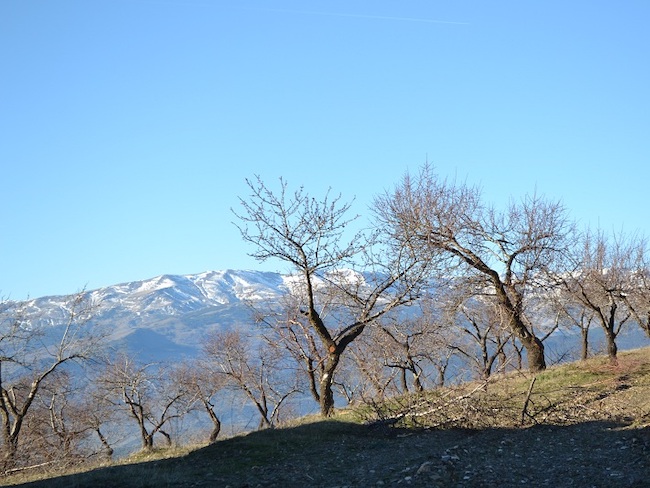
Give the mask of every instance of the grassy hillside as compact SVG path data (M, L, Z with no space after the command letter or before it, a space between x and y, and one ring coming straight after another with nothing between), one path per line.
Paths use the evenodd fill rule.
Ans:
M618 366L612 366L603 358L555 367L537 375L515 374L477 383L347 409L331 420L307 419L281 429L261 431L224 440L208 447L135 456L124 464L100 467L90 471L64 474L50 473L50 479L33 481L17 476L4 480L4 485L21 484L32 487L204 487L311 486L333 487L352 486L453 486L464 487L517 486L634 487L650 486L650 348L621 353Z

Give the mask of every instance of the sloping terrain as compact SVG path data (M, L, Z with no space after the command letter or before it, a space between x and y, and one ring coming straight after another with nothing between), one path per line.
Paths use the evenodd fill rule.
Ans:
M318 486L326 487L411 486L503 487L508 486L591 487L641 487L650 485L650 348L621 353L618 365L611 365L603 358L551 368L535 377L520 373L477 383L345 409L333 420L303 419L300 424L238 436L164 459L165 453L135 457L125 464L103 467L83 473L63 474L49 473L50 479L23 484L32 487L160 487L164 486L195 487ZM15 477L4 481L15 485L26 480Z

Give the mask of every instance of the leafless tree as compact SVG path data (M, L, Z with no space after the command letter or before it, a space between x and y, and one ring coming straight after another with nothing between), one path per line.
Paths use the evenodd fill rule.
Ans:
M260 415L260 427L273 427L279 420L282 406L291 395L298 392L296 382L292 376L285 373L282 364L284 358L279 353L280 349L271 347L262 339L247 336L238 331L228 331L214 330L207 336L203 348L206 361L212 374L243 392L252 403Z
M456 331L455 338L451 345L454 350L469 361L479 373L481 379L488 379L495 370L504 371L509 363L508 354L508 347L512 339L512 331L506 327L507 321L503 315L503 310L491 296L485 297L474 295L456 303L448 312L449 327Z
M106 432L110 430L111 425L118 417L119 413L115 408L109 392L99 388L97 382L91 380L86 387L85 393L82 397L79 412L80 421L93 433L99 443L99 447L92 455L100 455L110 460L114 453L112 436Z
M95 420L102 410L101 405L96 404L89 393L89 384L77 375L73 375L69 371L59 370L53 374L44 382L34 403L30 414L27 418L24 427L23 448L28 446L29 456L23 456L29 459L30 465L50 465L55 463L59 466L85 462L99 453L112 454L112 449L105 438L98 452L93 436L97 433L102 434L99 425ZM102 425L109 419L102 417Z
M212 424L212 429L209 436L210 443L215 443L221 430L222 424L216 408L216 397L226 386L226 381L221 375L215 374L211 371L209 365L201 358L197 358L188 363L184 363L174 370L173 380L179 387L188 391L190 404L195 402L199 404L199 408L206 412Z
M255 311L256 322L264 327L263 335L266 342L285 351L294 362L306 383L306 388L310 393L315 402L320 404L319 378L324 374L324 368L327 351L323 349L322 344L314 330L310 325L307 317L299 312L301 305L301 297L295 295L290 291L273 304L269 303L261 310ZM321 313L325 312L321 308Z
M633 317L633 310L630 306L629 298L637 292L637 279L635 258L638 248L638 242L636 238L623 235L606 236L604 232L599 230L595 232L587 231L576 249L574 260L576 264L574 271L561 277L567 302L567 307L572 307L574 318L577 314L584 328L593 321L600 324L605 334L607 353L612 363L616 363L618 350L616 339L622 328Z
M61 323L47 323L28 311L29 303L4 302L0 314L0 440L3 451L2 465L7 469L13 466L20 443L22 428L39 393L47 380L73 363L80 364L90 359L101 347L104 336L100 331L90 326L89 322L98 307L90 295L82 291L73 296L64 307L65 320Z
M386 366L383 361L384 353L383 344L384 336L380 334L375 324L371 324L364 333L348 347L339 364L333 386L339 397L349 404L359 401L365 402L381 400L399 393L398 370Z
M418 331L412 333L411 327L401 326L413 324L398 323L385 321L378 329L382 335L379 344L385 345L382 349L384 359L383 362L386 367L397 370L402 392L408 392L410 389L407 375L411 375L412 385L414 390L420 392L424 389L421 377L423 372L422 366L419 364L422 358L420 354L415 351L414 344L414 340L422 334Z
M47 413L42 416L46 428L41 434L42 439L50 444L48 451L56 454L56 456L69 458L81 454L78 449L80 442L84 440L88 431L87 426L80 421L81 405L79 401L80 392L69 375L64 372L49 377L55 381L50 381L44 384L39 396L42 404L41 408Z
M399 393L399 385L397 381L399 374L399 369L386 366L385 358L387 338L374 323L373 325L348 348L347 358L343 359L341 369L337 375L339 390L343 392L348 403L360 398L364 401L369 398L380 401L387 396Z
M191 408L190 396L188 391L183 387L170 381L171 374L164 365L156 364L141 364L127 354L121 354L109 362L103 374L98 380L100 387L112 394L110 398L114 406L125 409L129 416L137 423L143 450L151 450L154 446L154 437L159 433L165 438L167 445L171 445L171 435L164 428L173 421L181 419Z
M400 392L417 391L421 391L425 388L427 381L434 371L438 372L439 380L435 383L438 387L441 379L444 383L444 372L448 363L450 350L447 343L439 309L430 295L425 295L419 301L418 306L413 307L406 313L393 314L380 320L376 328L384 365L399 372ZM411 385L409 388L409 376Z
M256 313L258 323L264 325L264 337L267 343L284 350L293 361L301 377L301 389L307 389L317 404L321 403L320 379L325 372L328 353L306 316L301 311L304 293L300 291L299 283L295 285L277 303L269 305ZM386 368L377 358L381 357L380 348L372 337L375 328L370 326L368 337L359 336L347 349L349 358L342 357L337 369L337 373L332 385L349 404L355 398L372 394L381 396L392 381L390 377L386 378ZM324 284L319 281L320 286L318 297L319 315L326 321L338 322L335 309L339 306L336 293L326 293Z
M635 236L630 258L632 262L631 279L632 288L630 293L624 297L627 305L634 319L641 329L650 337L650 250L648 247L648 242L645 237Z
M287 184L281 178L279 192L274 193L258 178L247 182L252 194L246 199L240 199L243 211L235 213L240 223L239 228L244 241L253 244L257 250L250 255L261 261L277 259L291 266L297 281L295 296L299 298L299 306L290 320L299 322L298 316L304 317L317 338L324 353L318 381L318 395L322 415L330 416L334 408L333 382L337 367L346 348L360 336L368 325L389 311L416 299L424 282L428 263L415 259L412 248L388 233L379 213L373 230L352 234L348 241L344 240L355 217L347 217L352 206L341 202L340 196L332 198L329 192L320 200L308 196L302 187L292 193L288 191ZM325 309L332 311L327 317L321 312Z
M588 359L590 354L590 332L595 319L595 310L577 304L571 293L560 293L555 298L553 302L558 315L558 319L565 327L579 329L581 338L580 357L583 362Z
M445 276L453 275L473 279L475 287L481 286L492 294L507 319L507 326L523 345L526 350L529 369L533 371L543 370L546 366L543 342L535 334L531 317L525 312L530 291L548 285L542 278L547 269L552 268L570 243L573 227L568 220L561 204L547 201L536 195L524 198L521 202L512 201L504 212L483 204L480 189L463 184L440 179L429 165L425 165L417 176L406 175L393 191L379 198L377 205L382 211L386 219L404 239L417 245L425 257L435 252L446 259Z

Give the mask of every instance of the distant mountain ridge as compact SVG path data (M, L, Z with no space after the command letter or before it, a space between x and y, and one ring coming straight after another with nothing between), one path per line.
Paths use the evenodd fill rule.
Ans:
M197 355L207 333L212 329L229 330L235 329L256 332L252 305L278 299L298 283L295 275L249 270L226 269L185 275L164 274L150 279L123 283L86 292L91 299L100 305L90 324L109 327L111 345L120 350L128 350L146 360L176 360ZM53 326L65 323L69 315L67 307L73 295L37 297L25 302L25 310L31 321L43 321ZM566 351L577 347L576 332L559 330L547 342L547 351L553 355L553 350ZM617 341L621 349L640 347L650 343L638 327L626 327ZM592 346L602 341L602 330L594 326L592 334ZM346 279L372 279L347 269Z
M100 305L92 320L92 324L110 326L112 339L118 347L124 347L153 359L168 359L177 355L185 356L195 354L200 346L202 339L211 328L253 327L249 303L259 302L276 299L286 292L295 279L290 276L272 272L227 269L186 275L161 275L150 279L123 283L85 292L92 300ZM27 312L33 320L44 321L53 325L66 320L68 316L67 308L72 295L33 298L25 303Z

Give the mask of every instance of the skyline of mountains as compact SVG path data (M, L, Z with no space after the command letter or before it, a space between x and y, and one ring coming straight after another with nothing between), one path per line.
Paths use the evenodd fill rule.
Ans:
M91 319L92 325L110 327L110 341L150 360L161 360L174 357L192 356L198 352L205 334L212 328L252 327L251 309L248 304L277 298L291 286L292 276L270 272L228 269L187 275L160 275L150 279L123 283L84 292L94 303L99 304ZM69 318L69 303L72 295L49 296L31 299L25 302L27 314L52 325L60 324Z
M251 304L277 299L296 285L297 279L294 275L264 271L227 269L184 275L163 274L149 279L123 283L84 292L92 300L100 305L92 317L92 324L110 329L109 341L118 349L125 349L136 354L143 360L159 361L194 356L199 352L206 334L213 328L249 330L256 326ZM68 303L75 294L30 299L24 302L27 314L51 325L63 324L69 317ZM638 327L626 327L617 340L621 349L626 349L648 345L650 341ZM574 332L558 331L559 337L549 339L549 343L568 348L567 340L573 342ZM594 327L591 334L594 347L602 334L599 327Z

